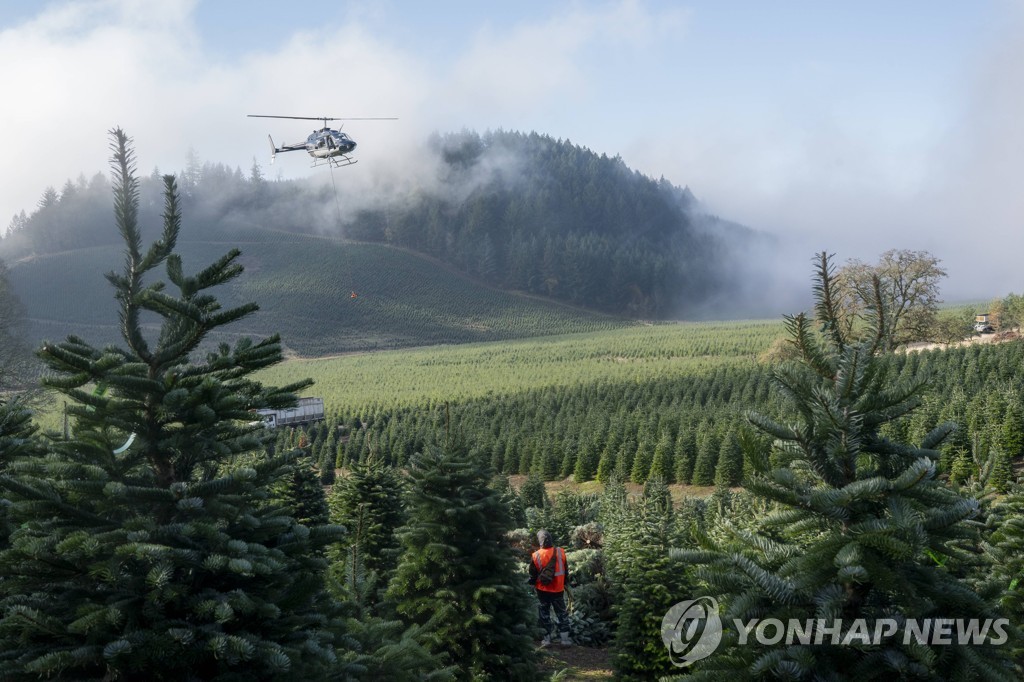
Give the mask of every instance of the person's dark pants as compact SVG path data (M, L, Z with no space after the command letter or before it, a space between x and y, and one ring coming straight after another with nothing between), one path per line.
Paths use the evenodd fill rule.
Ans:
M554 608L560 633L570 633L569 619L564 596L564 592L552 592L536 590L539 603L539 621L546 637L551 634L551 609Z

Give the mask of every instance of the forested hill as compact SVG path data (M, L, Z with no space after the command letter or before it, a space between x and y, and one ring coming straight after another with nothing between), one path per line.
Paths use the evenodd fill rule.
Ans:
M759 238L753 231L701 213L692 192L630 170L619 157L611 158L572 144L534 133L494 132L483 135L464 132L432 138L431 147L440 159L440 191L424 191L400 214L386 209L361 211L349 230L356 239L389 241L440 258L464 271L506 288L531 292L612 313L644 317L678 316L686 313L736 284L726 265L735 246L748 246Z
M721 302L736 302L755 288L745 255L768 248L772 240L757 232L704 213L690 191L630 170L622 161L537 133L493 132L482 135L467 131L432 137L417 175L379 184L371 191L349 189L346 182L334 190L327 174L300 181L269 181L256 161L248 172L191 158L186 170L178 174L186 227L181 238L231 241L239 229L266 228L285 232L341 235L354 240L385 243L429 255L496 287L534 294L611 314L645 318L705 316ZM60 190L48 189L33 212L16 216L7 235L0 242L0 257L8 260L118 243L119 236L111 226L110 189L102 175L67 182ZM140 183L142 226L158 227L162 208L160 170L155 170ZM365 172L361 165L344 173ZM748 306L741 314L761 312Z

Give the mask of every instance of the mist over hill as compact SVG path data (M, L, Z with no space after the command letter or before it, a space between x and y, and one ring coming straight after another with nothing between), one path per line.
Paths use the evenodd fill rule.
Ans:
M256 160L248 172L201 160L193 153L185 170L177 174L184 216L183 241L235 243L254 228L287 234L324 235L393 246L431 257L491 287L531 294L614 315L636 318L724 318L775 314L790 309L791 293L777 291L770 267L776 243L770 236L707 213L690 190L631 171L621 160L536 133L465 131L431 137L405 170L386 175L371 167L327 170L305 181L270 179ZM8 261L121 243L112 225L109 184L101 174L69 181L59 190L48 189L32 213L16 216L0 245L0 257ZM142 224L155 238L163 205L160 171L155 169L140 182Z

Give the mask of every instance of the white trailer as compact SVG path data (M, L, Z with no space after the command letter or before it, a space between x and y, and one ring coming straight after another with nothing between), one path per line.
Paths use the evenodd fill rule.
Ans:
M324 399L316 397L299 398L296 407L280 409L259 409L257 412L267 427L272 428L297 426L325 420Z

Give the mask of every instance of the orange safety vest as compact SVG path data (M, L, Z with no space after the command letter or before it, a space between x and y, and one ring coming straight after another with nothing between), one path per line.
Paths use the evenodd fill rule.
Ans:
M555 552L555 567L554 578L552 582L546 585L536 582L535 586L537 590L549 592L560 592L564 591L564 585L566 570L566 562L564 549L560 547L553 547L549 548L542 548L533 553L532 558L534 564L539 572L551 560L552 552Z

